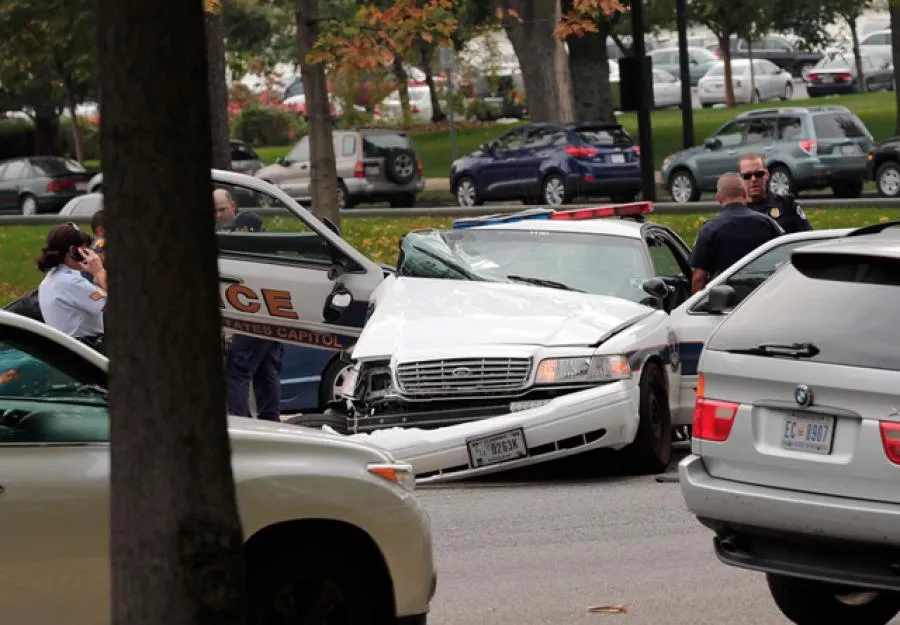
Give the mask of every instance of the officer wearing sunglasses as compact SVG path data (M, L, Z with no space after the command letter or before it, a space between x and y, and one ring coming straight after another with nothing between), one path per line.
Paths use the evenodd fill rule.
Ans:
M765 165L764 158L758 154L746 154L739 160L739 170L749 197L748 207L757 212L765 214L776 220L786 233L799 232L813 229L802 209L796 202L793 196L778 196L771 194L768 190L769 173Z

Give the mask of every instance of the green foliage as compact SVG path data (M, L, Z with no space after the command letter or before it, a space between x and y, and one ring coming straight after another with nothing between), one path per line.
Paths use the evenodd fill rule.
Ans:
M290 145L306 133L306 125L300 115L295 112L278 108L251 104L244 108L235 119L232 135L236 138L244 141L254 146L279 146Z
M0 120L0 160L33 154L35 149L35 132L33 124L29 121L24 119Z
M296 24L293 0L224 0L223 5L226 50L230 69L239 76L250 71L263 74L279 63L297 61Z
M79 122L83 135L83 155L85 160L100 160L100 135L99 128L92 125L82 118ZM60 120L60 136L63 153L74 159L76 153L71 118L66 117Z
M465 114L466 119L482 121L487 121L499 119L502 115L502 109L498 106L475 99L469 102L466 107Z

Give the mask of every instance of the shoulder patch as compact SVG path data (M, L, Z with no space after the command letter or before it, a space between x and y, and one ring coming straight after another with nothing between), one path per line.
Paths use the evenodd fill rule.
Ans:
M774 219L778 219L781 215L781 211L780 208L776 207L772 207L769 211L769 215Z
M91 300L98 301L107 297L106 292L101 289L98 289L89 295Z

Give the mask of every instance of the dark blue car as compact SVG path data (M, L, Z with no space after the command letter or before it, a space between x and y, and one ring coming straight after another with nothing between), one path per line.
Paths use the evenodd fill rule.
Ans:
M528 204L556 206L568 203L577 197L606 196L617 202L633 201L641 188L640 149L634 140L618 123L562 124L543 123L523 126L512 129L473 153L454 162L450 174L450 184L459 205L463 207L479 206L486 201L520 200Z

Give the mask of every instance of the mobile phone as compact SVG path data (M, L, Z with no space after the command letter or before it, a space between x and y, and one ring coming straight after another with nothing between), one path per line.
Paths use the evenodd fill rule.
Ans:
M81 253L80 248L73 247L71 253L72 258L77 262L82 262L86 259Z

